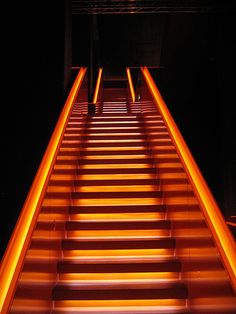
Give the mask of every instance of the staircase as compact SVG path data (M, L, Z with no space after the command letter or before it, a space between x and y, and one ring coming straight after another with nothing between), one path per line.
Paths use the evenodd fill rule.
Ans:
M187 313L216 314L236 313L236 298L214 242L182 164L162 118L158 112L141 111L140 103L129 106L125 88L108 88L103 91L103 101L96 115L81 114L78 104L74 106L45 196L30 247L28 251L9 313L19 314L38 313L66 314L79 313L100 314L104 313L115 314ZM149 109L150 103L146 102L142 105Z

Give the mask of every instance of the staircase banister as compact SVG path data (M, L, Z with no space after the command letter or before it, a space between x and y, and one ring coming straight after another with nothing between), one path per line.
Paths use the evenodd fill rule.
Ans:
M98 99L98 95L100 88L101 80L103 69L104 68L99 68L98 75L95 88L93 99L93 104L97 105L96 104Z
M142 74L155 103L165 122L171 136L174 142L180 157L183 162L185 169L194 188L194 190L213 236L223 262L228 272L231 279L232 286L236 294L236 245L235 240L230 231L218 206L208 186L189 149L164 101L147 67L141 67Z
M129 89L131 96L133 104L135 101L135 92L133 83L131 74L129 66L128 68L127 66L126 71L127 77L129 85Z
M15 227L4 254L1 262L0 275L0 313L3 314L7 313L10 303L14 293L17 280L22 267L26 251L30 243L31 236L34 229L37 217L39 213L41 203L56 157L57 152L61 143L65 128L75 101L83 80L84 76L86 72L86 68L80 68L66 101L50 140L28 194Z

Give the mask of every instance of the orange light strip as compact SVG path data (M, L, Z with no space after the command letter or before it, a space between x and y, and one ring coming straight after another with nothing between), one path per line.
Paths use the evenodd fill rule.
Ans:
M28 247L40 208L41 201L42 201L47 182L54 164L61 140L71 111L84 77L87 68L81 68L77 76L66 101L63 109L55 128L40 165L31 187L12 235L2 260L0 272L0 313L3 314L7 313L10 302L13 296L17 279L21 270L26 251Z
M147 67L141 67L142 73L157 106L164 119L182 160L190 179L201 206L218 248L231 279L233 287L236 293L236 243L212 194L197 165L175 122L170 113L154 81Z
M133 84L131 75L130 70L131 69L127 67L126 69L128 81L129 83L130 91L132 99L133 104L135 101L135 93Z
M236 223L231 222L227 221L227 224L231 226L236 227Z
M93 104L96 104L97 102L98 94L100 86L101 78L103 69L101 68L99 68L99 70L96 84L93 100Z

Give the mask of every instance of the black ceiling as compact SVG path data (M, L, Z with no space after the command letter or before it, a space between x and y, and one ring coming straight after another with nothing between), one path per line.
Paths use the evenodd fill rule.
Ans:
M207 13L222 12L232 11L234 1L224 0L218 1L220 0L151 0L100 0L72 0L72 14L117 14L158 13Z

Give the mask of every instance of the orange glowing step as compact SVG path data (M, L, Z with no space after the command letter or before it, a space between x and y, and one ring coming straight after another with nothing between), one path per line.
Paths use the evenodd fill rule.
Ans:
M167 205L179 205L188 203L190 206L198 203L195 197L185 196L187 197L183 197L151 198L105 198L90 198L76 199L75 198L72 203L70 199L55 198L50 199L45 198L43 202L43 206L62 206L71 205L71 203L75 206L92 206L97 205L95 206L120 205L120 206L127 205L163 205L164 203Z
M167 313L171 311L176 314L182 314L187 312L186 300L182 299L175 299L168 299L138 300L105 300L107 301L89 300L90 301L77 300L55 301L55 310L59 311L54 314L65 313L70 314L75 313L83 314L86 309L86 313L93 314L100 312L101 313L127 314L128 313L140 314L144 313L151 314L155 311L159 311L163 313Z
M110 289L105 285L103 289L102 288L95 290L87 290L79 289L79 286L58 285L54 288L53 295L54 300L104 300L131 300L135 301L138 299L148 300L177 298L181 299L185 299L187 296L187 290L183 283L179 282L175 283L157 284L156 287L140 287L140 289L135 288L131 289L125 289L120 288L112 289L112 285Z
M69 239L79 239L84 241L87 240L91 241L112 240L116 240L114 241L122 240L124 241L136 239L134 240L148 240L146 239L156 240L162 238L168 237L170 235L170 231L168 230L157 230L149 229L151 230L146 229L146 230L111 230L83 230L67 231L67 235Z
M158 184L158 180L156 180L156 185L149 185L141 184L142 182L141 181L139 185L129 185L129 182L123 185L114 185L108 186L101 182L101 185L95 185L96 181L93 186L89 185L86 185L86 182L84 182L84 185L66 186L61 185L61 186L56 185L52 186L51 185L47 188L47 192L96 192L129 192L127 191L133 192L138 191L142 192L149 191L184 191L191 191L192 189L190 185L186 184L181 185L179 184L171 184L173 185L168 184L162 185L161 188Z
M138 221L149 221L164 220L166 213L164 212L131 212L135 209L131 208L130 212L126 212L116 213L117 212L109 213L84 213L72 214L70 215L72 220L87 221L102 221L106 222L113 221L120 221L118 222L127 221L131 222ZM129 210L127 207L127 211ZM122 207L121 210L122 212Z
M107 273L73 273L69 272L58 275L62 284L68 284L72 283L73 284L77 284L83 287L93 286L93 288L97 287L105 281L107 285L128 286L138 285L142 286L147 285L154 285L160 282L171 282L179 280L180 276L178 272L142 272L134 273L136 272L126 273L111 273L113 272ZM35 277L36 281L39 277Z
M159 248L155 249L132 249L132 251L129 249L105 250L79 250L75 249L71 250L64 250L63 252L64 258L74 258L75 260L79 260L83 261L90 260L95 258L97 261L106 259L110 261L113 260L117 260L118 257L120 261L125 260L129 260L136 259L145 260L145 258L154 259L166 257L173 257L175 250L172 248ZM35 250L33 253L38 256L43 256L41 253L48 254L50 253L48 251L44 253L44 251ZM209 253L209 249L205 254Z

